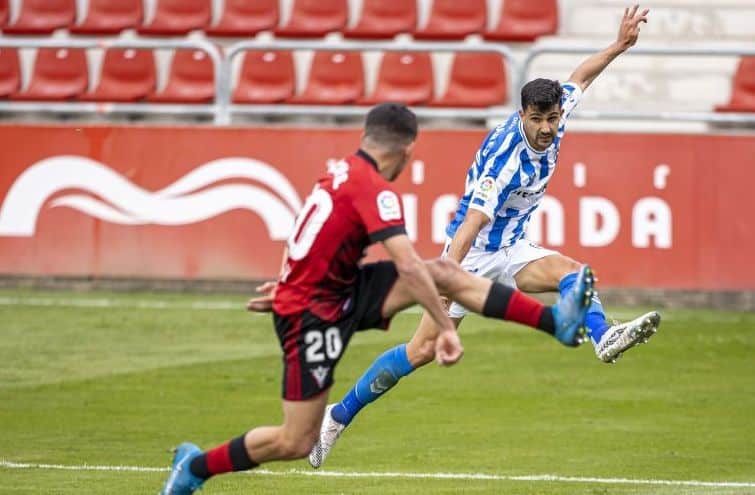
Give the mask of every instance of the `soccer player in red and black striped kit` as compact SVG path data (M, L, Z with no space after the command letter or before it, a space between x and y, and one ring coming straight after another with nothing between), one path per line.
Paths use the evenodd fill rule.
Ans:
M400 201L390 182L396 179L411 158L418 132L416 116L404 105L388 103L376 106L368 113L359 151L331 167L319 181L302 208L288 243L280 279L263 287L264 296L249 301L249 310L273 312L276 331L284 354L283 393L283 425L257 427L228 442L204 452L192 443L182 443L175 451L171 473L161 492L166 495L192 494L210 477L224 473L251 469L265 462L306 458L317 439L337 363L355 332L372 328L387 329L394 314L419 302L437 324L438 333L434 343L437 361L442 365L452 365L463 356L462 345L441 299L442 295L488 317L513 321L546 331L567 346L577 346L585 340L584 319L593 291L593 278L589 267L583 267L573 290L552 306L546 306L516 290L463 271L456 262L446 259L420 260L406 234ZM392 261L360 264L366 246L381 241ZM408 364L405 354L387 357L384 374L376 378L376 385L388 380Z

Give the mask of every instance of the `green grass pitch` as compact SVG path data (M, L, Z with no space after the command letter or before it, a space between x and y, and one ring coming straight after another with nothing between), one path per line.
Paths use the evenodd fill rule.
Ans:
M202 493L213 494L577 494L754 494L755 486L755 314L693 310L666 310L660 331L649 344L630 351L614 366L598 363L589 345L569 350L543 334L515 325L471 317L461 326L466 355L458 366L446 369L432 365L403 380L388 396L367 408L343 436L322 470L339 476L311 476L307 461L268 464L262 472L221 477L210 481ZM187 439L209 448L257 425L276 424L280 419L280 352L270 319L245 313L243 296L89 293L85 294L0 291L0 494L128 494L157 493L167 473L159 471L122 471L83 469L87 466L168 467L170 447ZM419 317L415 312L398 315L390 331L356 334L339 367L331 397L336 400L381 351L408 339ZM491 475L487 478L442 479L437 473ZM611 315L624 319L642 311L621 309ZM730 482L715 486L677 481ZM616 479L647 480L643 483L611 483ZM551 481L517 477L556 475ZM395 473L356 477L348 473ZM427 478L408 478L407 473L427 474ZM661 485L652 480L674 480Z

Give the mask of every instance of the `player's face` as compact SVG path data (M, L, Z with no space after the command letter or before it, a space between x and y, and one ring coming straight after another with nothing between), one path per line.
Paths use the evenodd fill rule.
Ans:
M561 107L557 104L544 111L532 106L528 106L524 111L519 110L520 115L527 140L534 149L539 151L543 151L551 145L557 134L562 111Z

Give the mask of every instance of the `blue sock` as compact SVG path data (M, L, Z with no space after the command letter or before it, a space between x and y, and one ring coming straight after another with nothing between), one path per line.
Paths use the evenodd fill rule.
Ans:
M375 360L354 386L332 410L332 417L341 424L348 425L360 410L366 405L374 401L391 388L403 377L411 373L414 369L408 360L406 350L406 345L402 344L387 351Z
M598 343L605 332L610 326L607 322L606 317L601 303L596 293L593 297L585 318L585 324L594 346ZM567 291L571 289L575 282L578 275L577 273L570 273L563 278L558 285L562 298Z

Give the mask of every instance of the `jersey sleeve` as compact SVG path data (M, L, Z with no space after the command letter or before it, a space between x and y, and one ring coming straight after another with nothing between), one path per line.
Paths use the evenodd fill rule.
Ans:
M576 107L581 99L583 92L581 88L578 84L571 82L567 82L562 85L561 105L563 112L562 116L560 120L558 132L561 137L565 130L566 123L572 112Z
M490 219L494 219L499 205L503 203L513 190L520 186L520 162L519 157L516 153L516 145L512 142L513 134L504 140L502 145L498 152L492 154L485 163L482 173L475 184L469 207L482 212Z
M382 242L395 235L406 234L405 224L400 200L398 194L389 187L371 184L366 190L358 191L355 195L353 204L366 229L371 243Z

